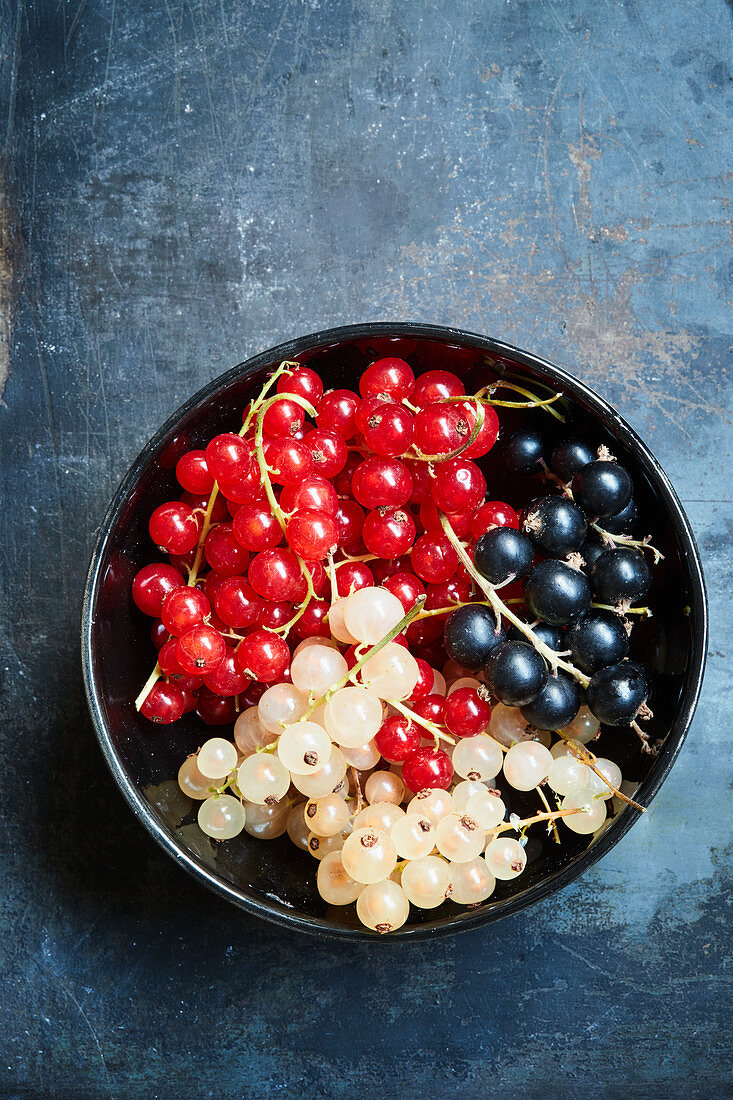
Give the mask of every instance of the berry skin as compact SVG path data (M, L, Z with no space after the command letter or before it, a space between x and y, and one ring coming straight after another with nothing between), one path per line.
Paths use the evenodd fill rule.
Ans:
M304 435L303 443L311 453L316 473L326 479L332 478L340 472L346 464L348 456L348 451L344 438L334 431L317 428Z
M507 440L504 446L504 455L508 468L515 473L529 474L539 472L544 453L544 439L536 432L531 430L523 429L514 432Z
M584 569L587 574L595 561L608 548L600 541L593 536L587 538L580 548L579 552L584 564Z
M471 597L472 589L470 582L456 575L448 581L438 584L428 584L427 589L427 597L425 605L425 610L434 610L441 608L448 607L452 604L467 604Z
M277 548L259 553L253 558L248 571L248 581L256 593L269 601L294 600L302 573L297 559L290 549Z
M235 629L241 629L251 627L258 623L263 610L263 600L243 577L235 576L223 580L217 587L213 599L216 613L226 625Z
M580 693L576 683L569 677L559 672L548 677L546 684L535 700L521 708L522 717L531 725L540 730L554 730L561 729L570 723L576 715L580 707Z
M385 394L399 402L411 395L415 382L415 378L411 366L400 358L383 358L372 363L364 372L360 380L359 386L361 395L365 398L375 394Z
M375 454L387 457L396 457L403 454L411 446L414 436L414 416L403 406L390 402L378 405L369 416L364 427L364 437L367 445Z
M454 373L442 370L431 370L420 375L416 380L412 394L411 402L421 408L451 397L459 397L465 395L465 389L463 383Z
M338 566L336 573L337 592L340 597L348 596L354 591L374 586L374 578L371 568L364 562L346 562Z
M331 605L323 600L311 600L302 615L293 626L293 632L301 638L314 637L324 637L330 639L331 634L327 619L327 615Z
M185 699L184 692L179 686L159 681L153 687L140 708L140 712L146 719L157 724L170 724L178 720L184 712L185 706Z
M499 420L496 412L492 406L484 406L484 417L482 425L476 438L462 453L461 458L466 459L474 459L483 456L488 453L495 444L499 431ZM470 400L457 406L464 411L470 429L469 436L473 431L477 417L475 405Z
M450 759L445 752L439 749L423 747L413 751L404 762L402 770L402 780L406 787L415 793L428 788L448 789L452 783L454 769Z
M360 404L358 396L350 390L341 389L331 391L323 396L318 409L317 422L319 428L328 430L336 433L346 440L352 439L357 433L358 429L355 418L355 414Z
M141 612L152 617L159 617L161 612L162 604L166 596L185 584L180 572L171 565L159 563L153 563L142 568L135 576L132 586L132 594L133 600Z
M581 468L573 477L572 490L574 499L589 516L598 517L612 516L624 509L631 498L633 487L632 481L627 471L615 461L596 460Z
M651 572L643 554L637 550L625 547L619 547L605 551L596 558L589 570L589 576L594 595L599 602L613 604L626 600L636 601L645 595L651 582Z
M612 516L604 517L603 524L603 529L613 534L630 535L638 519L638 508L633 498L631 498L625 508Z
M149 533L154 543L162 550L178 555L183 555L196 546L199 535L199 522L191 507L184 502L167 502L154 510L149 520Z
M381 558L388 559L401 556L409 551L413 544L416 533L415 523L409 513L401 509L385 508L376 509L368 514L364 522L362 535L367 551Z
M287 543L298 556L310 561L321 560L331 550L335 550L338 540L338 528L332 516L326 513L308 510L298 512L288 520L286 531Z
M298 367L291 375L282 375L278 381L276 393L291 393L302 397L309 401L314 407L318 407L323 395L323 385L318 373L306 367Z
M478 690L471 688L458 688L447 697L445 707L445 725L452 734L459 737L469 737L477 735L485 730L491 717L491 709L487 702L480 696Z
M458 665L470 671L477 671L483 667L492 652L506 641L506 633L502 626L497 632L496 614L488 607L480 604L470 604L454 611L448 616L445 627L445 647L448 654Z
M204 681L207 688L215 694L228 697L240 694L248 687L250 680L238 667L233 650L227 650L225 656L216 668L205 677Z
M390 763L402 763L416 750L420 748L421 734L421 727L404 716L394 716L386 719L375 736L375 745L385 760Z
M557 446L552 453L550 464L552 470L564 482L569 482L578 470L594 461L597 456L593 448L583 440L577 439L569 439Z
M290 485L297 485L314 472L314 464L312 455L306 446L297 440L287 437L281 437L272 441L267 450L266 458L271 479L275 484Z
M547 556L561 558L578 551L585 539L587 532L587 519L583 511L573 502L564 497L549 495L535 500L522 513L521 528L529 537L536 548Z
M252 450L250 444L242 438L232 433L226 433L214 437L207 446L205 453L207 466L212 476L219 482L234 482L248 477L252 467Z
M483 500L486 492L486 479L476 464L462 456L458 458L437 464L435 475L432 485L432 495L437 508L446 513L464 513L474 511Z
M240 575L245 572L250 560L250 554L235 537L231 523L222 523L210 529L204 544L204 555L210 567L222 576L229 576Z
M408 469L399 459L370 455L361 462L354 472L352 479L352 492L359 504L370 510L379 507L401 508L410 499L413 487L413 481Z
M202 677L188 674L182 668L177 656L177 638L172 638L162 646L158 656L158 662L161 671L168 680L174 681L176 685L185 691L195 691L203 685Z
M279 502L282 509L285 513L306 509L335 515L338 505L338 498L333 486L325 477L314 474L298 485L284 487Z
M411 610L419 597L425 595L425 587L420 579L412 573L396 573L384 580L382 586L398 598L402 604L406 613Z
M431 500L420 504L420 521L423 525L426 532L435 532L442 533L443 528L436 504ZM445 513L452 529L459 538L464 538L469 534L472 517L471 511L463 514L451 513Z
M224 639L219 631L208 625L199 624L179 637L176 650L176 656L183 670L191 675L199 675L203 676L214 670L225 656L226 646Z
M559 653L568 648L565 643L563 627L539 621L532 629L537 638L555 652ZM511 640L526 641L526 636L516 627L510 626L507 633Z
M433 533L421 536L415 543L411 557L412 566L416 574L423 580L429 583L438 584L449 580L455 573L458 563L458 557L453 547L445 536Z
M412 478L413 483L410 500L417 505L433 504L431 492L432 481L429 464L421 461L406 458L402 460Z
M594 674L586 690L587 705L596 718L603 723L610 725L627 725L635 718L641 706L646 702L649 692L649 683L645 672L638 664L628 661L623 661L602 669Z
M445 708L446 701L444 696L432 693L415 702L412 709L416 715L438 725L442 725L444 720Z
M204 686L198 693L195 703L196 713L202 721L208 725L219 726L232 724L237 716L234 698L215 694Z
M473 553L474 564L478 572L493 585L499 585L525 576L532 566L534 555L532 544L528 538L515 529L506 527L497 527L488 531L477 540Z
M163 624L171 635L178 636L182 634L204 620L211 610L210 601L204 593L193 587L185 586L176 589L168 594L163 601L161 608L161 617Z
M471 531L476 539L493 527L504 527L519 528L519 516L511 506L503 502L491 501L481 505L476 512L471 521Z
M287 643L277 635L267 630L262 629L253 632L241 642L236 652L236 658L239 668L251 679L264 683L279 681L290 663L290 653Z
M591 674L606 666L617 663L627 656L629 646L629 639L620 619L615 614L602 610L592 610L578 620L567 630L567 645L571 652L571 661L584 672Z
M470 434L470 425L464 410L459 409L456 405L436 405L424 406L415 418L415 444L422 454L432 456L441 456L456 450L467 441Z
M579 571L572 568L563 562L551 559L539 563L532 568L525 581L525 602L534 616L554 625L564 625L577 619L589 609L591 600L591 590L587 577Z
M257 621L258 626L271 630L275 630L289 622L293 616L293 608L292 604L286 601L263 601Z
M416 658L418 666L418 680L413 691L407 699L411 702L415 702L424 698L431 693L434 681L434 673L432 668L427 661L421 658Z
M263 422L263 432L274 438L283 437L293 437L303 426L305 418L305 411L300 404L286 397L273 403L264 415Z
M335 515L335 519L338 531L338 542L340 546L347 548L357 545L361 539L365 516L364 510L354 501L349 499L343 500L339 499Z
M222 496L230 503L237 504L251 503L257 501L266 502L266 495L261 483L259 469L255 466L246 478L229 481L219 481L220 495L216 497L212 514L212 521L218 521L225 517L218 515L218 506ZM206 506L205 499L202 506Z
M546 664L541 656L534 647L525 642L507 641L496 649L489 657L485 669L487 683L492 693L504 704L510 706L525 706L535 700L546 684L548 676Z
M176 466L176 476L183 489L197 496L208 495L213 487L214 479L210 472L206 463L206 456L204 450L192 450L181 456Z
M246 550L253 552L258 552L276 547L282 540L283 536L282 530L268 505L256 502L241 505L232 519L232 530L235 538Z

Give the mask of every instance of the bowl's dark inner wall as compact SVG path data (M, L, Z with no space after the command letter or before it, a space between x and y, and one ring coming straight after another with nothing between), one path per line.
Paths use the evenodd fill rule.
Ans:
M190 714L171 727L155 727L137 714L132 702L155 662L149 620L135 609L130 596L131 581L138 568L157 557L147 531L148 516L158 504L179 494L173 468L181 450L204 445L215 433L238 430L243 406L258 392L269 371L258 368L255 373L239 374L219 392L195 404L147 456L131 494L113 522L105 548L98 601L93 611L93 675L105 704L113 745L131 781L139 790L175 777L182 760L213 732ZM684 686L695 623L691 614L687 574L676 535L644 469L598 416L573 398L564 403L566 425L538 409L522 413L499 408L502 436L521 420L543 430L552 441L577 433L595 444L607 443L632 474L641 516L637 537L650 534L666 558L654 571L653 587L647 602L654 608L654 618L634 625L631 651L653 669L655 685L651 702L655 718L648 724L653 738L665 736L673 722ZM390 353L407 359L417 374L436 367L452 370L463 378L469 393L504 373L524 382L548 382L529 364L488 355L484 348L446 344L434 339L372 337L329 347L315 348L297 357L319 372L326 388L358 388L358 378L369 361ZM328 910L315 891L315 862L287 839L261 841L244 834L209 853L205 842L206 863L243 895L300 912L304 916L354 925L353 907ZM561 846L536 829L528 844L528 868L512 883L501 883L484 909L496 910L506 900L536 887L582 854L592 841L563 829ZM618 761L627 779L649 787L655 770L664 766L664 749L658 761L640 753L638 740L632 730L605 731L593 749ZM531 498L553 489L537 478L508 477L497 447L479 463L487 474L489 499L505 500L518 508ZM448 902L437 911L412 912L410 926L453 920L466 910ZM540 809L536 796L512 794L512 807L523 813ZM173 837L177 833L159 817ZM618 816L609 828L618 829Z

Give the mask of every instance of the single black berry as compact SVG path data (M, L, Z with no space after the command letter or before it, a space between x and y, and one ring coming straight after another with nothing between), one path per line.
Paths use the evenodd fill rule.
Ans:
M488 606L477 604L468 604L451 612L447 619L445 627L445 647L448 654L457 664L471 671L477 671L482 668L492 651L506 641L507 636L503 627L497 631L496 615Z
M580 548L579 553L583 560L585 570L587 573L594 561L608 548L601 541L590 535L585 541Z
M593 592L598 602L614 605L621 601L635 601L645 595L651 582L651 572L643 553L635 549L624 547L618 547L604 551L594 562L589 571L589 576Z
M515 529L508 527L496 527L483 534L476 542L473 558L475 566L479 573L495 585L503 584L509 580L524 577L531 567L534 556L531 540Z
M625 508L613 515L605 517L603 521L603 528L610 533L620 535L628 535L632 533L635 524L638 518L638 511L637 506L633 498L631 498Z
M503 703L510 706L522 706L528 704L538 696L547 681L547 667L542 657L533 646L525 642L507 641L493 652L486 663L485 672L487 683L492 693Z
M629 647L628 635L619 617L608 611L592 609L568 628L566 639L572 662L584 672L591 674L606 666L616 663L626 657Z
M569 439L557 446L552 453L550 465L554 473L565 482L569 482L578 470L596 459L596 451L584 441L579 439Z
M645 672L638 664L628 661L623 661L600 670L593 675L586 690L587 705L593 714L603 723L611 725L624 725L631 722L647 699L649 692L649 683Z
M575 681L563 673L559 672L549 676L543 689L533 702L521 708L521 714L532 726L542 730L558 730L569 724L577 714L581 704L581 694Z
M631 497L633 486L631 478L627 471L615 461L596 460L581 468L574 476L572 482L573 498L590 517L604 517L614 515L626 507Z
M551 624L562 625L571 622L588 610L591 600L591 591L588 579L583 573L558 560L549 559L538 563L533 567L526 579L524 589L526 603L533 615Z
M520 429L509 436L504 445L504 455L507 465L512 472L529 474L539 472L544 451L544 440L537 432L525 429Z
M543 622L539 622L531 628L535 636L552 650L559 653L567 649L564 639L563 627ZM507 630L508 637L512 640L524 641L527 637L516 626L509 626Z
M543 553L552 557L562 558L578 550L586 537L587 529L587 516L573 501L558 495L549 495L535 500L522 512L521 526L537 548Z

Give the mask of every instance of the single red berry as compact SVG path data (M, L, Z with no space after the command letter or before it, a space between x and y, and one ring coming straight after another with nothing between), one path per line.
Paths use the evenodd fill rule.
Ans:
M421 506L425 502L432 502L431 488L432 482L431 471L431 465L426 462L404 458L402 461L410 473L413 480L413 486L410 501Z
M276 392L296 394L306 399L314 406L318 406L323 394L323 384L318 374L309 368L300 366L290 374L281 376L278 382Z
M263 600L242 576L232 576L222 580L218 586L213 598L216 613L227 626L236 629L242 629L258 624L263 607Z
M483 732L488 725L491 715L491 708L475 688L466 687L455 690L446 698L444 723L452 734L461 737L471 737Z
M494 527L504 527L519 528L519 517L517 513L510 505L500 501L489 501L481 505L473 516L471 523L471 531L475 538L479 538L483 534Z
M331 605L324 600L311 600L303 613L291 629L299 638L318 637L331 638L330 628L327 619L327 615Z
M470 425L463 410L456 405L444 404L426 405L415 417L415 444L423 454L440 456L454 451L467 441L470 433Z
M364 562L348 562L338 565L336 572L337 593L341 597L345 597L358 590L374 586L374 576L369 566Z
M398 598L402 604L405 612L410 611L421 596L425 595L425 587L420 579L412 573L396 573L382 580L382 586Z
M183 489L195 495L208 495L213 487L214 479L207 466L205 451L201 450L192 450L181 456L176 465L176 476Z
M300 566L296 557L288 548L276 548L258 553L253 557L249 567L248 576L249 582L256 593L268 600L279 601L293 599L301 574Z
M312 456L316 473L325 478L332 478L342 470L346 464L348 456L348 452L345 439L334 431L317 428L305 434L303 441L304 446L309 450Z
M183 555L168 554L168 560L170 564L184 576L193 565L197 555L197 547L194 547Z
M407 467L399 459L370 455L359 464L352 477L352 487L353 495L360 504L368 509L380 507L401 508L411 497L413 486L412 477Z
M178 720L184 712L185 700L183 690L176 685L159 681L152 688L140 709L141 714L150 721L159 724L170 724Z
M436 464L435 475L432 485L432 495L437 508L446 513L462 513L473 512L483 500L486 490L486 479L477 464L460 456L459 458Z
M195 691L203 685L203 679L199 676L191 675L184 670L180 664L177 654L177 638L172 638L163 645L158 654L158 663L162 673L184 691Z
M231 523L221 523L211 529L204 542L204 553L207 561L211 567L222 576L230 576L239 575L246 572L250 559L249 553L235 537Z
M314 465L311 453L304 444L290 437L283 437L273 440L267 451L266 459L272 481L278 484L287 485L296 485L314 472Z
M323 559L328 552L336 549L338 538L338 529L334 518L327 513L310 510L299 511L287 521L286 537L288 544L299 557L311 561Z
M267 683L279 680L290 664L290 651L287 644L282 638L268 630L260 629L247 636L240 644L236 652L237 663L249 678Z
M143 613L152 617L159 617L164 598L171 592L184 585L184 581L180 572L171 565L159 563L153 563L140 569L133 579L132 588L132 595L134 603Z
M177 555L184 554L196 545L199 535L199 520L189 505L182 502L172 501L161 505L152 512L149 523L149 533L154 543L161 549Z
M448 789L452 781L454 770L451 760L443 750L423 747L413 751L404 762L402 770L402 778L406 787L415 793L425 789L434 788Z
M285 601L262 601L260 612L257 622L258 626L272 630L278 629L288 623L293 617L294 611L292 603Z
M280 499L280 506L285 513L289 513L299 510L311 510L335 515L338 504L338 498L333 486L327 479L316 474L306 478L301 484L293 486L289 485L284 487Z
M338 496L342 498L351 496L351 484L354 471L361 462L363 456L355 451L348 454L346 463L342 470L333 478L333 487Z
M161 649L165 642L169 640L169 636L168 632L163 625L161 619L156 619L152 624L150 633L153 644L157 650Z
M379 404L368 418L364 432L365 441L374 453L386 457L394 457L404 454L412 444L414 436L414 417L404 406L393 403Z
M451 605L469 602L472 592L472 585L466 580L455 575L447 581L437 584L428 584L425 610L433 610Z
M421 408L437 403L447 398L463 396L465 392L464 385L454 373L443 370L430 370L418 376L412 394L411 403Z
M237 714L234 697L228 697L213 693L205 686L200 689L196 698L196 713L205 724L215 726L229 725L236 720Z
M406 556L384 560L380 559L371 562L370 566L374 579L375 585L382 585L387 578L399 573L408 573L412 571L411 562L411 558Z
M231 482L241 480L249 475L252 465L252 449L250 444L238 435L231 433L224 433L213 438L206 447L205 455L207 466L212 476L218 481Z
M445 708L446 700L444 696L434 693L430 693L414 703L412 708L415 714L441 727L444 723Z
M205 593L194 587L183 586L169 593L163 601L161 609L161 618L164 625L171 635L178 637L199 623L211 612L211 605Z
M434 501L432 500L421 504L419 518L426 532L435 532L442 533L443 529L438 509ZM462 514L445 513L448 520L453 530L459 537L463 537L469 533L474 512L470 511Z
M235 657L234 649L227 649L225 656L216 668L203 679L207 688L215 694L228 697L240 694L245 690L249 684L250 680L238 666Z
M398 402L410 396L415 383L414 373L408 363L399 358L383 358L372 363L364 372L360 379L359 386L362 397L366 397L374 394L387 394Z
M393 400L386 394L371 394L361 400L355 414L355 423L359 433L364 437L369 421L378 408L385 405L395 408L405 408Z
M179 662L184 671L192 675L204 675L215 669L224 656L226 649L225 641L220 632L211 626L203 624L199 624L178 638L176 653Z
M192 711L196 708L197 702L197 695L199 694L183 689L184 701L184 714Z
M338 544L343 547L348 548L358 543L361 538L365 516L364 511L354 500L339 500L335 515L335 519L338 532Z
M348 441L356 435L358 429L355 420L355 414L360 402L359 397L352 391L345 389L338 389L326 393L321 400L318 411L317 422L319 428L335 432Z
M375 745L386 761L390 763L400 763L406 760L414 751L420 747L421 737L421 727L405 716L393 716L386 719L375 736Z
M444 625L445 621L443 617L436 616L426 618L412 623L408 628L407 635L411 650L419 650L443 637Z
M263 418L263 430L272 437L293 436L302 428L305 418L305 411L299 403L284 396L283 398L275 401L268 409Z
M414 689L408 698L409 703L422 699L431 694L434 682L434 672L432 666L425 660L421 658L416 658L418 669L418 679Z
M322 596L325 590L328 580L327 574L321 561L309 561L303 560L303 565L311 575L311 580L314 591L317 596ZM302 602L305 598L307 594L307 585L305 577L299 567L299 572L295 582L292 599L297 602Z
M252 503L258 501L265 502L267 498L261 482L259 468L255 465L249 475L243 479L219 482L220 496L224 498L229 502L236 504ZM226 517L212 515L212 519L216 521ZM220 498L218 495L215 502L215 508Z
M414 520L406 510L383 507L371 511L365 519L362 537L367 550L381 558L388 559L406 554L412 546L415 539L416 531Z
M284 536L279 523L266 503L255 502L249 504L245 503L239 507L232 520L232 529L234 536L239 543L249 551L256 552L276 547L282 540Z
M489 452L496 441L499 431L499 420L495 409L491 406L484 405L484 420L476 438L462 453L462 457L466 459L474 459L483 456ZM472 434L476 421L476 411L474 402L468 401L464 403L457 403L457 407L463 409Z
M446 536L431 532L420 537L414 545L411 557L412 566L416 574L429 583L438 584L449 580L455 572L458 564L458 556Z

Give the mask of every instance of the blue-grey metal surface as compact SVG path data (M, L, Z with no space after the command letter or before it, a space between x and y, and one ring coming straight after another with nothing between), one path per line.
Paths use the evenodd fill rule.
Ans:
M729 916L730 764L730 387L727 363L730 33L724 0L659 5L648 0L487 1L285 0L275 3L0 2L2 127L0 318L3 601L2 876L3 982L0 1081L7 1096L207 1096L442 1097L618 1095L633 1087L651 1096L719 1096L731 1092ZM345 947L285 933L249 918L196 887L146 837L121 800L93 744L80 683L77 640L80 589L96 522L129 460L168 413L205 380L265 346L328 325L387 316L457 324L527 347L571 369L613 402L653 448L681 495L706 560L713 637L703 700L681 756L649 813L606 859L558 897L495 927L429 943Z

